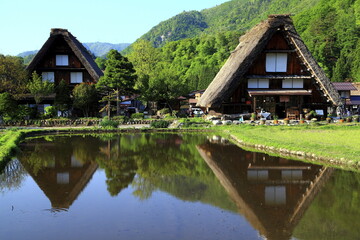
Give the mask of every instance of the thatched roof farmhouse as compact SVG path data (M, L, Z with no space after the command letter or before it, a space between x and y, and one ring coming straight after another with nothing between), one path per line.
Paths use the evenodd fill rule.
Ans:
M317 63L296 31L289 15L270 15L268 19L260 23L240 38L240 42L204 93L200 99L197 105L202 107L224 113L242 113L258 111L262 109L285 118L290 112L297 119L304 109L318 109L323 110L324 114L332 107L344 105L341 98L324 72Z
M27 71L31 72L35 71L42 75L43 79L46 79L58 83L63 79L70 84L75 84L83 82L91 82L96 83L103 74L93 59L88 51L68 30L64 29L55 28L51 30L50 36L28 66Z

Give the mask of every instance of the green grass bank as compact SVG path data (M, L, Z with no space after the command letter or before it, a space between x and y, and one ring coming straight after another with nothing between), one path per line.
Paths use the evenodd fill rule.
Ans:
M24 131L14 130L9 130L5 131L1 131L0 134L0 167L4 164L8 158L10 158L13 152L17 147L18 144L21 140L24 135Z
M356 168L360 167L360 125L337 125L307 125L285 126L254 126L250 125L230 126L221 126L217 128L221 131L230 134L240 145L257 148L263 151L277 152L281 155L287 155L305 160L310 159L341 166L348 166Z

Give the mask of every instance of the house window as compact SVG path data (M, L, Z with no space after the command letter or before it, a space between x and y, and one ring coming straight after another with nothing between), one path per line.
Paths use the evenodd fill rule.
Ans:
M65 172L61 173L57 173L57 184L69 184L70 180L69 172Z
M268 174L269 176L268 170L248 170L247 173L247 179L250 180L267 180L268 178Z
M81 72L71 72L70 78L70 82L73 83L82 83L83 81L83 73Z
M42 72L42 80L45 81L54 82L55 80L54 72Z
M69 64L69 60L68 55L56 55L56 66L68 66Z
M303 176L303 171L301 170L283 170L281 171L282 179L285 180L302 180Z
M303 88L303 79L284 79L282 82L282 88Z
M248 79L248 88L269 88L269 79Z
M339 91L339 93L341 97L342 98L349 99L350 97L350 91Z
M265 187L265 204L268 205L285 205L286 203L286 190L285 186L267 186L269 187Z
M266 72L286 72L287 70L287 54L285 53L267 53L266 56Z

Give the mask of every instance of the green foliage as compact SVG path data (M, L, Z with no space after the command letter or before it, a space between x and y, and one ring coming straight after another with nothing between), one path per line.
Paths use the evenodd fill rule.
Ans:
M36 104L40 104L45 96L48 96L54 92L54 83L52 83L48 81L43 81L41 76L40 76L34 71L32 74L32 78L27 85L28 89L33 96L36 103Z
M57 116L57 108L54 106L47 106L49 107L45 107L45 112L44 117L47 118L52 118Z
M71 106L72 100L71 101L70 90L68 84L62 79L58 85L55 89L56 96L55 94L54 104L59 111L60 111L62 116L63 116L64 112L69 110Z
M294 237L297 239L357 239L360 233L360 229L358 227L358 223L360 220L360 210L359 206L360 200L360 177L358 173L347 171L336 171L326 183L305 213L302 219L299 223L294 232Z
M101 57L97 57L95 60L96 63L101 70L104 71L106 67L106 58Z
M170 123L168 121L164 120L157 120L159 121L155 121L151 122L150 127L155 128L166 128L168 127Z
M131 116L132 119L143 119L144 117L144 113L133 113Z
M142 93L140 97L144 100L152 99L152 90L149 89L149 81L156 73L154 69L160 60L160 50L153 47L150 41L140 40L131 46L133 50L129 56L130 61L134 64L134 68L138 77L135 84L135 89Z
M87 83L83 83L76 85L74 89L73 90L73 106L76 108L81 109L85 117L89 117L90 109L94 106L97 101L97 93L94 85L86 84Z
M104 128L117 128L118 124L118 122L116 121L111 120L106 117L100 122L100 126Z
M360 7L358 1L353 1L333 0L329 1L325 0L320 0L318 4L313 8L304 11L300 14L294 17L295 24L299 32L307 46L321 66L325 71L332 81L343 81L347 79L356 81L360 80L359 70L360 62L358 55L360 53L359 44L360 30L357 16Z
M105 64L106 68L105 69L104 76L101 77L96 86L99 89L104 89L108 91L115 90L120 91L120 94L127 95L125 94L133 93L133 90L136 78L135 71L131 62L129 62L127 58L122 56L119 52L115 50L111 50L107 55L107 59Z
M17 147L18 142L20 141L23 135L24 134L20 131L16 130L11 130L4 133L1 133L0 138L0 169L2 169L2 167L6 162L10 158L11 154Z
M1 116L12 119L17 115L14 114L16 114L18 106L17 103L10 93L6 93L0 93L0 116Z
M17 57L9 56L5 56L0 54L0 93L5 92L11 93L16 99L18 95L23 94L26 90L27 77L27 73L22 62L21 58Z
M122 124L128 121L128 117L126 116L118 115L120 116L113 116L111 119L114 121L116 121L120 124Z
M102 101L108 102L107 107L108 116L110 116L111 109L110 104L111 101L116 101L117 107L117 115L119 115L120 107L120 96L129 95L134 94L134 89L136 78L135 70L131 62L125 57L121 55L118 51L114 50L110 50L107 56L107 59L105 65L106 66L104 74L99 80L96 85L96 87L105 97ZM115 99L111 98L115 94Z
M205 29L208 27L203 16L200 12L196 11L191 11L189 12L184 12L177 15L166 21L162 22L153 28L146 34L141 37L141 39L144 39L153 43L155 47L163 46L167 42L176 41L181 39L195 37Z

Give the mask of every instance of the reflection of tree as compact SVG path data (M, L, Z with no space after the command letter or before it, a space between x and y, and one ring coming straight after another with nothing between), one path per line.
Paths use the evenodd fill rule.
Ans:
M96 159L100 167L104 169L106 174L107 179L106 181L108 188L109 193L113 196L117 195L132 182L136 173L137 167L134 158L136 156L133 151L121 147L120 143L123 136L114 136L114 140L107 140L105 145L101 148L102 154Z
M24 151L21 155L21 160L25 160L30 166L35 176L44 168L53 164L54 164L55 159L54 158L54 153L49 149L37 143L32 151Z
M294 236L300 239L358 239L360 235L359 223L360 221L360 175L357 173L341 171L336 171L332 178L331 177L325 186L309 208L298 226L295 230Z
M149 181L139 176L138 176L136 177L135 177L132 183L132 186L136 189L133 193L135 197L136 196L141 200L145 200L150 198L152 194L152 192L156 190L156 186Z
M224 190L199 154L195 146L205 140L205 136L188 134L181 135L175 134L135 134L129 135L125 134L123 135L117 135L102 137L107 142L102 144L102 156L98 157L97 161L101 168L104 168L106 173L108 189L112 195L116 195L130 183L135 190L133 194L143 200L150 198L154 190L159 190L167 192L180 199L188 201L201 201L235 211L234 205L226 195Z
M26 170L24 168L18 159L14 159L7 164L0 175L0 191L2 191L5 189L16 189L20 187L22 182L27 174Z

